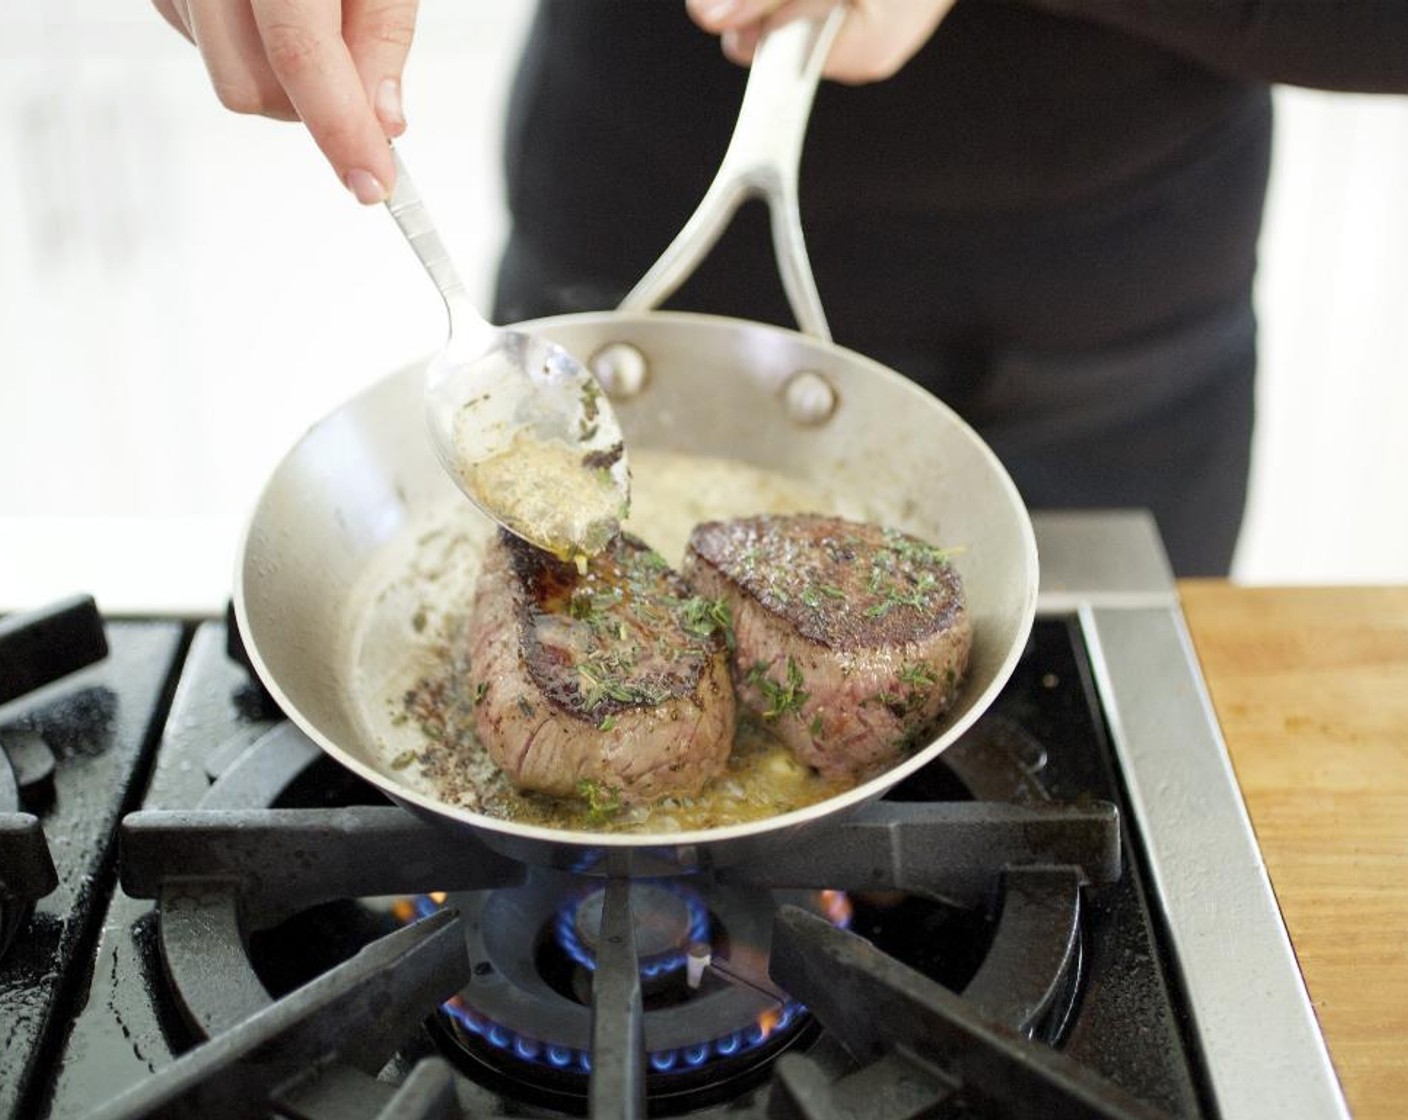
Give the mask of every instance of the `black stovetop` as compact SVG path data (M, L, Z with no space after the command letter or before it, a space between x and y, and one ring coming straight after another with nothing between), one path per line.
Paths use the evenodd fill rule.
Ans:
M18 778L0 784L0 858L9 859L0 895L14 938L0 965L0 1118L166 1115L633 1115L643 1093L651 1111L903 1117L942 1107L957 1115L1212 1115L1202 1075L1132 837L1077 625L1061 616L1040 618L1025 656L994 708L950 752L854 819L761 866L631 886L518 866L416 820L325 758L285 721L228 651L223 621L106 620L106 657L0 706L0 740ZM690 936L712 941L720 958L696 991L686 989L678 951L652 957L647 937L612 941L610 932L652 906L689 915ZM574 905L593 914L600 940L583 955ZM32 860L39 827L55 868L52 889ZM771 968L728 970L758 946L771 949ZM14 690L61 670L62 657Z

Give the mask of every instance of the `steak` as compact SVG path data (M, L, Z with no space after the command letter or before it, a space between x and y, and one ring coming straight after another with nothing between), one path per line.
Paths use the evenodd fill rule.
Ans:
M697 794L706 781L725 767L734 736L736 707L722 625L663 559L639 541L623 534L587 564L585 572L502 531L488 551L477 588L469 636L474 729L493 761L518 788L560 796L582 796L594 804L632 804Z
M973 638L959 575L943 550L894 529L822 515L804 514L701 523L692 532L682 572L698 593L727 603L734 628L734 671L740 704L773 729L800 760L830 778L865 777L900 760L920 734L953 704L967 668Z

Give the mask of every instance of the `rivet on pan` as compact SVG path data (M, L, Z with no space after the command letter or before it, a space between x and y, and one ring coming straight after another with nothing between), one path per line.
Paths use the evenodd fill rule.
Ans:
M628 343L619 342L608 344L597 351L589 360L589 367L609 396L616 400L626 400L634 397L642 391L647 383L649 372L648 361L640 350Z
M803 370L795 373L788 379L783 390L784 401L789 418L798 424L812 426L822 424L832 416L838 403L837 392L826 378L816 371Z

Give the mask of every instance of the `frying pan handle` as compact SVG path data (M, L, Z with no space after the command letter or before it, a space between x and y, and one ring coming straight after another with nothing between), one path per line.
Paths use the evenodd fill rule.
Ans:
M764 36L753 61L737 123L720 168L700 204L669 247L620 304L620 311L650 310L665 300L688 278L718 240L743 200L760 196L768 202L775 256L788 300L802 332L829 342L830 334L807 255L798 206L798 171L806 126L824 62L845 15L846 4L838 3L826 16L791 21Z

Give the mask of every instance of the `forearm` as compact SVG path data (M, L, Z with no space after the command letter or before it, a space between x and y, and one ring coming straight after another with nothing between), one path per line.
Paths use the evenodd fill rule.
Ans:
M1054 14L1088 20L1148 41L1223 74L1249 80L1291 84L1340 91L1408 93L1408 0L1022 0L1030 6Z

